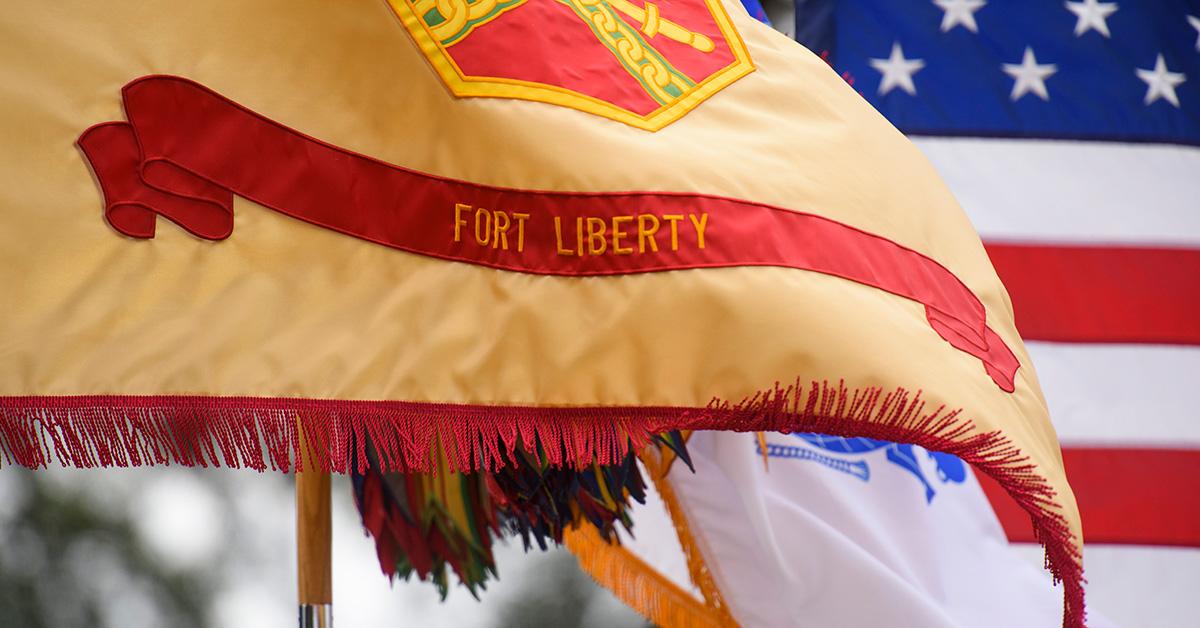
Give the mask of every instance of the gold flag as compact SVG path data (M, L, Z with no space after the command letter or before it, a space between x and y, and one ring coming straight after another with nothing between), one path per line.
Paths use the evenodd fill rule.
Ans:
M922 155L819 59L718 0L643 3L612 0L402 0L344 3L215 0L207 3L74 1L10 6L0 26L0 116L0 446L8 460L29 466L182 463L287 468L297 459L296 416L326 469L364 463L368 440L385 469L431 470L434 443L447 443L450 469L493 469L513 447L540 448L552 463L616 463L655 434L677 429L810 431L902 441L959 456L1004 485L1030 514L1055 574L1066 582L1066 624L1082 625L1081 525L1033 367L1015 328L1008 298L968 220Z

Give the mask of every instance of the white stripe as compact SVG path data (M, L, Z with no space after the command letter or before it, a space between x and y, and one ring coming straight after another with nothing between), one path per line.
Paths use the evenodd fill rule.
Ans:
M1197 625L1196 619L1200 614L1200 597L1195 594L1200 578L1200 549L1099 545L1087 545L1084 549L1085 574L1088 579L1087 600L1089 619L1105 617L1116 625L1128 628L1164 628ZM1032 565L1040 567L1044 559L1042 547L1030 544L1021 544L1011 546ZM1049 573L1044 573L1048 585L1050 580Z
M1048 402L1051 417L1064 445L1200 447L1200 417L1196 397L1200 374L1200 347L1145 345L1116 345L1053 343L1028 341L1027 345Z
M1185 246L1200 246L1200 148L1178 146L1097 142L922 137L913 139L938 170L985 240Z

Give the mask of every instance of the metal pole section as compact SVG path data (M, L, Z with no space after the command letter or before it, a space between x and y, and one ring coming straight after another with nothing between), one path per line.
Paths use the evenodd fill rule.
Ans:
M332 597L330 475L320 470L314 461L301 427L300 441L305 471L296 471L296 494L299 628L332 628Z

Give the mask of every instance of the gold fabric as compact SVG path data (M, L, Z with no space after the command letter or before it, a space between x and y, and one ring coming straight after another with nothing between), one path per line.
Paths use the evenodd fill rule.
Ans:
M715 397L736 401L779 381L844 380L848 386L919 389L931 405L959 409L982 430L1002 430L1046 476L1077 540L1079 521L1034 369L1015 330L1009 301L968 220L922 155L818 58L731 6L729 10L757 68L673 124L653 133L571 109L537 102L455 98L445 89L385 2L294 1L95 2L65 1L6 6L0 35L0 396L109 394L297 397L553 406L703 406ZM723 268L596 278L536 276L420 257L327 231L238 199L234 235L224 242L205 242L162 220L153 241L122 238L103 222L98 188L73 142L92 123L123 119L118 92L127 81L156 72L189 77L270 118L332 144L424 172L500 186L573 191L652 190L709 193L821 214L920 251L952 270L984 302L988 321L1020 359L1015 394L999 390L976 359L943 341L927 324L921 304L836 277L784 268Z

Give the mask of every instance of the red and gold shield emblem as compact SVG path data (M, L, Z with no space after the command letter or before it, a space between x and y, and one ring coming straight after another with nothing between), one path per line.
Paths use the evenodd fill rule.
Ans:
M516 98L566 106L652 131L671 123L720 90L753 70L753 63L720 0L663 0L657 3L643 0L388 0L391 6L450 90L457 96Z

